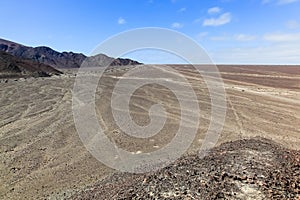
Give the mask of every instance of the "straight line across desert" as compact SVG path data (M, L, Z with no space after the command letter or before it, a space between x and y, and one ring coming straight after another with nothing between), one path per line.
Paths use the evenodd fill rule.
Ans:
M0 37L13 39L0 39L0 199L184 199L283 199L300 200L300 64L299 39L300 21L298 1L253 1L243 4L235 1L187 2L178 0L165 2L151 1L141 1L72 3L53 1L44 3L32 0L25 3L0 3L4 15L16 10L16 15L4 23L0 33ZM131 47L133 52L119 58L115 52L125 51ZM248 31L245 24L258 30L247 34L240 31ZM160 48L155 51L148 48L158 46L165 44L167 52ZM66 52L69 48L82 49L82 53ZM278 17L279 8L285 10L286 16ZM194 60L210 61L210 63L190 63ZM270 25L272 20L279 22L275 28ZM139 28L153 25L160 28ZM140 53L137 44L144 48ZM231 64L214 64L212 60L222 63ZM61 16L73 16L74 20ZM122 42L122 36L126 35L126 41ZM32 12L24 14L25 8ZM261 15L268 17L261 21ZM141 35L147 29L149 34ZM87 53L87 47L94 53ZM85 38L80 35L90 33ZM202 54L192 54L199 50ZM270 17L278 16L276 21Z

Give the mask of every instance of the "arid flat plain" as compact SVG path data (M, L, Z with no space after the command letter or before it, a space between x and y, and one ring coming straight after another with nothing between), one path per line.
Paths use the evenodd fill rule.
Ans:
M35 78L1 81L0 94L0 190L0 199L59 199L66 198L75 192L83 189L115 171L107 167L93 157L86 149L77 134L73 118L72 107L72 92L76 71L66 71L64 75L47 78ZM227 107L226 117L223 130L218 140L218 144L228 141L259 136L271 139L291 149L300 149L300 67L296 66L218 66L225 84ZM130 106L133 119L140 125L149 123L148 110L154 103L162 103L168 113L168 119L163 129L156 135L147 139L134 139L122 133L114 122L111 111L111 94L115 84L130 67L115 67L105 73L99 83L96 98L96 109L100 123L105 126L106 133L118 146L133 152L150 152L162 147L170 141L178 128L178 121L180 117L180 108L174 94L164 87L157 85L147 85L136 91L132 97ZM190 66L174 65L172 67L184 75L191 83L197 95L201 112L201 122L195 139L187 153L194 153L199 150L210 121L211 101L206 84L201 76Z

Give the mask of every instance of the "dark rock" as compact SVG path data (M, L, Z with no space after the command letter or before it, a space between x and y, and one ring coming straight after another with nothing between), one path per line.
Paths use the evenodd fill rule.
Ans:
M91 199L96 193L99 199L149 199L149 194L151 194L150 199L245 199L249 196L253 199L299 199L300 172L299 161L300 152L286 149L275 143L269 140L258 138L243 140L225 143L212 149L206 157L200 158L196 155L189 155L181 158L167 167L155 172L140 175L124 173L116 173L106 178L95 185L91 186L94 190L87 188L72 196L71 199ZM257 155L250 164L249 159L253 154ZM166 177L165 174L172 174L173 176Z
M48 65L36 62L36 61L20 59L20 58L14 56L2 51L0 51L0 78L11 78L32 77L48 77L52 75L57 75L62 74L61 72ZM18 79L13 80L18 82ZM5 80L5 83L7 83L7 80Z

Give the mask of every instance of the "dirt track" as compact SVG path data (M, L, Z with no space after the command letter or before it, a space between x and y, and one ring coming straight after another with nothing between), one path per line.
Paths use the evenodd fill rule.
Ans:
M0 181L0 199L18 199L61 198L69 196L73 193L95 183L113 171L93 158L82 144L76 132L71 109L72 99L72 89L75 77L71 74L59 77L30 79L16 81L10 80L6 83L2 80L0 90ZM285 147L299 150L300 144L300 76L299 68L293 67L287 69L254 67L249 70L244 68L228 67L220 67L226 85L227 101L227 112L225 126L218 143L257 136L268 138L281 144ZM146 86L137 91L132 100L133 118L141 124L149 122L147 109L155 102L159 101L165 104L166 108L170 113L170 118L161 133L147 141L140 139L133 140L122 133L113 122L110 110L110 95L114 84L124 71L114 69L113 71L107 72L100 85L96 101L98 116L106 125L106 133L121 147L134 152L139 151L143 152L152 151L163 146L171 140L178 126L179 113L178 104L174 95L165 88L157 86ZM193 82L197 83L194 89L197 93L201 110L201 124L197 135L188 153L196 152L201 145L210 120L210 101L206 87L201 78L189 67L175 66Z

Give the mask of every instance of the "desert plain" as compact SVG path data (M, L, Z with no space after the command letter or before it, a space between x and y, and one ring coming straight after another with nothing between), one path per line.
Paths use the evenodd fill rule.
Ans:
M115 172L92 156L82 143L77 133L73 118L72 105L72 92L77 70L64 70L64 74L47 78L1 79L0 100L0 199L64 199L94 184ZM226 102L227 108L224 126L217 143L219 145L226 142L256 137L257 136L272 140L286 148L294 150L300 150L300 66L256 66L222 65L217 67L223 79L226 93ZM108 137L120 147L134 153L155 151L170 142L177 130L180 117L180 108L174 94L166 88L158 85L147 85L136 90L130 101L130 109L132 118L137 124L142 125L149 123L148 110L154 103L161 103L168 113L168 118L164 127L158 134L147 139L133 138L124 134L114 122L111 110L111 97L114 86L125 72L136 66L116 66L106 71L99 82L95 100L99 123L102 124ZM195 139L185 154L194 154L199 151L210 122L211 101L207 87L202 77L192 66L178 65L169 65L174 69L184 75L192 85L197 96L200 109L201 120ZM164 66L160 65L162 71Z

